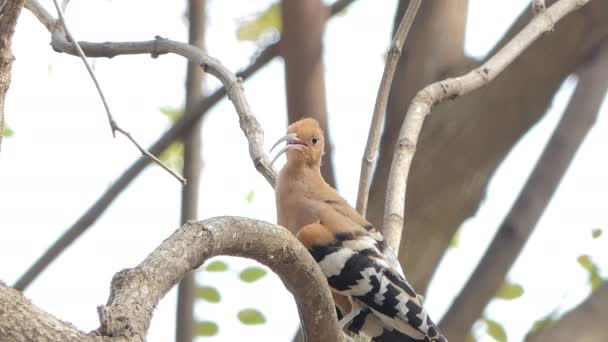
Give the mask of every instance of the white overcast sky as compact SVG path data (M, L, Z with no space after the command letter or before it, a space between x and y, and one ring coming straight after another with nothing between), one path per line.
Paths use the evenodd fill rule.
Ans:
M26 9L19 20L14 40L15 64L6 106L6 120L16 135L3 140L0 164L0 278L11 285L58 236L80 216L139 154L125 138L112 139L100 100L80 60L53 52L49 45L50 35ZM562 311L580 302L589 292L585 273L576 262L577 255L588 253L607 272L606 236L592 241L591 228L606 227L605 196L608 191L608 164L605 157L608 106L605 101L602 112L520 258L507 277L523 285L526 293L519 300L491 302L486 315L504 324L511 342L521 340L534 321L559 306ZM95 307L106 302L112 274L123 268L135 266L179 225L180 184L157 166L148 167L99 220L43 274L25 293L35 304L86 331L99 326ZM325 63L330 129L335 147L334 158L339 190L351 203L355 201L360 159L382 69L383 55L388 45L396 1L357 0L344 15L330 21L325 37ZM429 292L425 303L437 321L478 260L517 194L561 114L577 81L573 76L565 82L544 119L516 146L493 180L481 209L463 228L460 247L450 250ZM203 172L199 213L201 218L223 215L247 216L275 222L274 192L253 168L234 108L225 99L206 116L203 127ZM94 60L95 69L118 122L147 146L169 126L157 108L164 106L181 107L184 98L185 60L174 56L134 56ZM237 280L238 271L254 263L249 260L221 257L229 262L231 272L197 275L200 284L221 287L222 303L196 305L196 318L215 321L221 326L218 336L200 341L233 341L245 335L249 341L290 341L298 323L293 299L274 275L250 285ZM71 30L79 40L100 41L150 40L156 35L186 41L185 1L72 1L67 14ZM209 53L235 72L248 63L257 46L236 41L235 31L239 20L265 8L273 1L208 1L207 45ZM278 58L245 83L246 95L266 134L266 149L285 132L286 120L282 61ZM471 0L466 41L467 54L483 57L521 11L527 8L529 0L496 1ZM175 289L159 304L150 328L149 341L170 341L174 335ZM248 328L237 322L236 311L252 306L267 315L267 324ZM481 340L492 341L483 332L483 325L477 325L475 335ZM251 190L256 194L251 204L244 199ZM209 89L219 86L210 76L207 83ZM43 0L43 5L52 11L52 0Z

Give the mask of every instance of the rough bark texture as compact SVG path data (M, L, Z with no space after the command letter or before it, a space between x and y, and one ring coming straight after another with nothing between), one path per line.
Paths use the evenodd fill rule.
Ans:
M327 14L327 9L320 0L282 0L281 5L281 10L283 21L283 29L280 50L285 62L285 75L288 121L292 123L304 117L312 117L316 119L326 133L325 154L321 170L324 178L330 185L335 186L335 179L331 156L333 150L328 131L323 58L323 44L322 40Z
M295 298L305 332L308 341L345 341L345 336L339 328L328 285L322 272L312 257L293 235L284 228L253 219L230 217L218 217L199 222L189 222L177 230L148 256L137 267L120 271L112 279L110 294L107 304L99 307L100 326L91 336L86 336L70 325L54 318L29 303L20 293L0 284L0 341L19 341L43 340L47 335L53 340L93 341L105 336L104 340L144 341L154 309L167 292L181 280L184 275L203 264L209 258L219 255L247 257L266 265L278 275Z
M481 315L488 302L493 298L505 280L505 276L512 266L535 227L582 142L596 121L598 112L608 89L608 43L603 46L578 72L579 82L572 98L564 114L524 187L473 274L446 314L441 324L443 331L453 340L464 340L473 324Z
M606 317L608 317L608 282L605 282L589 296L586 300L573 310L567 313L557 321L541 329L536 333L527 338L525 342L546 342L565 341L588 342L603 342L608 341L608 330L606 326Z
M489 178L516 141L542 116L563 79L581 63L602 38L608 34L608 1L593 1L585 7L567 17L556 26L555 31L537 41L499 77L489 86L468 96L439 106L427 120L421 136L408 183L408 198L405 215L408 232L401 244L400 260L407 270L409 279L418 291L424 292L438 263L454 233L464 220L476 211L483 196ZM380 160L372 194L376 200L370 200L370 210L384 194L384 169L390 166ZM394 138L398 125L388 124L383 137L382 152L383 157L392 153L392 145L389 140ZM526 11L511 28L499 46L523 28L531 19L531 11ZM380 219L374 214L371 218L376 220ZM395 115L390 112L387 119ZM401 115L406 111L401 107Z
M24 342L29 341L82 341L87 340L92 341L96 339L79 330L70 324L62 321L35 306L20 292L11 288L0 282L0 341Z
M194 124L190 130L184 137L183 175L187 179L187 183L182 189L181 223L185 223L189 220L197 219L201 165L201 143L200 122ZM194 333L194 305L196 286L193 271L183 278L178 287L176 326L176 342L192 342ZM205 12L206 0L188 0L189 33L189 44L204 50L205 21ZM195 105L203 98L203 86L204 72L200 66L189 62L187 66L186 91L186 99L185 112L191 112L195 109Z
M4 129L5 114L4 112L6 93L8 90L10 82L10 76L12 64L14 57L11 50L11 44L15 26L19 15L24 4L24 0L3 0L0 12L0 152L1 150L2 140Z

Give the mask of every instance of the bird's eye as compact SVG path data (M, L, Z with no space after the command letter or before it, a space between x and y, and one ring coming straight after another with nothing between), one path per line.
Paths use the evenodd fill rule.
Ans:
M312 137L311 141L314 146L318 141L318 138L316 137Z

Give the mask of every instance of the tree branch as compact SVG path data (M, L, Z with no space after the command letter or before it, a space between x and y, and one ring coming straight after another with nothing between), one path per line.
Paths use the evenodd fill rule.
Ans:
M141 145L134 139L130 133L119 126L113 116L108 103L93 70L88 62L87 57L74 37L69 30L64 16L62 6L64 9L67 5L68 1L64 0L63 4L61 7L57 0L53 0L55 6L59 17L58 23L60 23L64 33L72 44L76 54L80 57L93 81L105 109L112 134L115 138L117 131L121 133L133 143L141 153L152 160L168 172L183 184L186 185L186 180L166 165L153 155L141 147Z
M534 18L526 27L484 64L465 75L457 78L452 78L434 83L426 87L417 94L407 111L404 122L401 128L394 153L388 181L383 230L385 238L391 247L399 246L401 239L404 219L406 186L410 168L417 142L424 120L433 106L447 99L452 99L464 95L489 83L498 75L533 42L545 32L551 29L561 18L588 3L591 0L560 0L545 11Z
M370 187L371 183L372 167L376 157L380 135L381 128L386 112L389 94L397 65L399 61L406 38L413 23L421 3L421 0L412 0L409 4L407 9L399 25L388 54L386 64L378 91L371 124L364 154L362 159L357 200L356 207L357 211L364 216L366 215ZM396 253L399 249L394 249Z
M277 273L297 302L303 327L308 341L345 341L346 337L339 328L329 289L324 275L310 254L293 235L284 228L253 219L233 217L217 217L198 222L190 221L177 230L140 263L136 268L120 270L112 279L110 295L107 304L99 307L100 327L85 339L80 334L76 340L95 340L100 336L111 337L115 340L144 341L154 308L164 296L187 273L203 264L209 258L219 255L228 255L251 258L267 266ZM21 296L1 285L0 305L8 307L0 307L0 336L16 336L21 338L8 340L36 340L49 331L65 329L66 323L54 321L55 326L48 326L45 316L37 315L38 310L22 298L17 308L16 303L5 300L7 291L11 296ZM19 316L14 314L25 310L29 311L29 316ZM15 324L15 320L20 318L23 324Z
M586 341L588 342L595 341L599 342L608 340L608 329L606 329L606 317L608 317L608 282L604 282L601 286L594 291L585 301L556 321L542 328L537 332L526 338L526 342L578 341Z
M24 4L24 0L17 0L13 1L5 0L1 9L0 10L0 151L4 132L4 109L6 93L8 90L11 78L11 70L14 57L11 50L12 40L16 23L22 8Z
M124 171L88 210L77 219L72 226L68 228L64 234L55 241L47 251L19 278L14 287L22 291L31 284L38 275L64 250L92 225L105 211L113 201L145 168L149 163L148 158L140 157ZM158 154L165 150L171 143L185 134L215 105L226 96L226 87L221 87L205 98L195 104L192 111L188 111L168 130L151 145L148 150L154 154ZM278 55L278 42L265 48L254 60L251 64L235 75L239 79L247 79L258 71L270 61ZM50 32L54 31L55 20L36 0L26 0L25 7L33 13ZM329 15L334 16L345 8L355 0L339 0L331 5ZM254 159L254 164L258 170L264 166ZM273 187L275 183L266 178Z
M443 331L454 340L464 340L474 322L481 316L484 309L504 282L505 276L515 261L547 206L584 139L597 119L598 112L608 89L608 43L604 43L590 60L578 70L579 82L570 102L530 176L510 211L502 223L493 240L470 278L448 310L441 323Z

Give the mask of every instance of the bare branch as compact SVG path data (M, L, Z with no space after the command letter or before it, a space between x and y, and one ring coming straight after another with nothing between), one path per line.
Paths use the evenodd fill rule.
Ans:
M292 234L284 228L253 219L233 217L217 217L198 222L191 221L177 230L140 263L137 267L120 271L113 277L108 304L99 307L100 325L96 332L91 334L89 340L103 336L132 341L144 341L154 309L167 292L181 280L187 273L203 264L209 258L219 255L229 255L251 258L269 267L278 275L295 298L305 332L308 341L345 341L346 337L339 328L329 289L325 277L317 264L310 254ZM5 320L3 316L12 317L16 310L22 310L13 306L0 311L0 333L10 336L28 336L28 340L37 340L42 332L31 328L40 324L39 320L28 319L26 325L18 324L10 325L11 320ZM57 323L61 328L65 325Z
M111 127L112 134L115 138L116 136L115 132L118 131L127 137L138 149L141 153L149 158L166 170L183 184L186 185L186 180L172 170L157 158L153 155L141 147L141 145L133 138L131 134L122 128L119 127L112 114L106 99L99 83L87 59L87 57L74 37L69 30L61 7L66 8L68 1L64 1L62 6L59 5L58 0L53 0L59 17L59 21L72 46L76 53L82 60L88 72L92 79L99 94L105 109L110 127ZM53 36L61 34L57 29ZM42 9L39 5L37 9Z
M552 29L553 25L568 14L588 3L591 0L560 0L537 16L518 34L484 64L465 75L457 78L452 78L431 84L420 91L416 96L409 107L399 134L389 175L383 228L385 237L391 247L397 250L400 242L402 233L407 179L418 138L423 122L433 106L447 99L452 99L464 95L489 83L498 75L533 42L545 32Z
M124 171L88 210L84 213L55 241L15 283L14 287L22 291L32 283L40 273L97 220L105 211L113 201L145 168L150 162L149 158L141 157ZM205 98L200 100L178 120L161 136L147 149L154 154L158 154L165 150L171 143L191 130L204 115L226 95L226 87L221 87ZM279 42L266 47L262 52L258 54L251 64L235 75L240 79L247 79L258 71L278 55L278 48ZM51 15L34 0L26 0L26 6L44 25L49 31L53 32L55 23ZM330 8L330 15L335 15L348 6L354 0L338 0ZM258 172L265 166L253 159ZM266 178L273 187L273 182Z
M14 29L22 8L24 4L24 0L14 1L8 1L8 0L2 3L2 8L0 8L0 151L4 129L4 102L9 86L11 78L11 70L14 57L11 50L12 40Z
M421 3L421 0L411 0L407 9L400 23L387 56L385 67L378 92L365 150L362 160L356 208L359 213L365 216L367 209L367 205L371 183L372 167L376 157L380 135L381 126L385 116L389 94L395 72L405 41Z
M484 309L505 281L505 277L531 235L584 139L596 121L599 110L608 89L608 43L603 43L593 57L578 70L579 81L575 91L562 117L548 142L530 176L510 211L501 224L493 240L469 279L448 310L440 324L444 332L454 340L464 340L475 322L482 314Z

